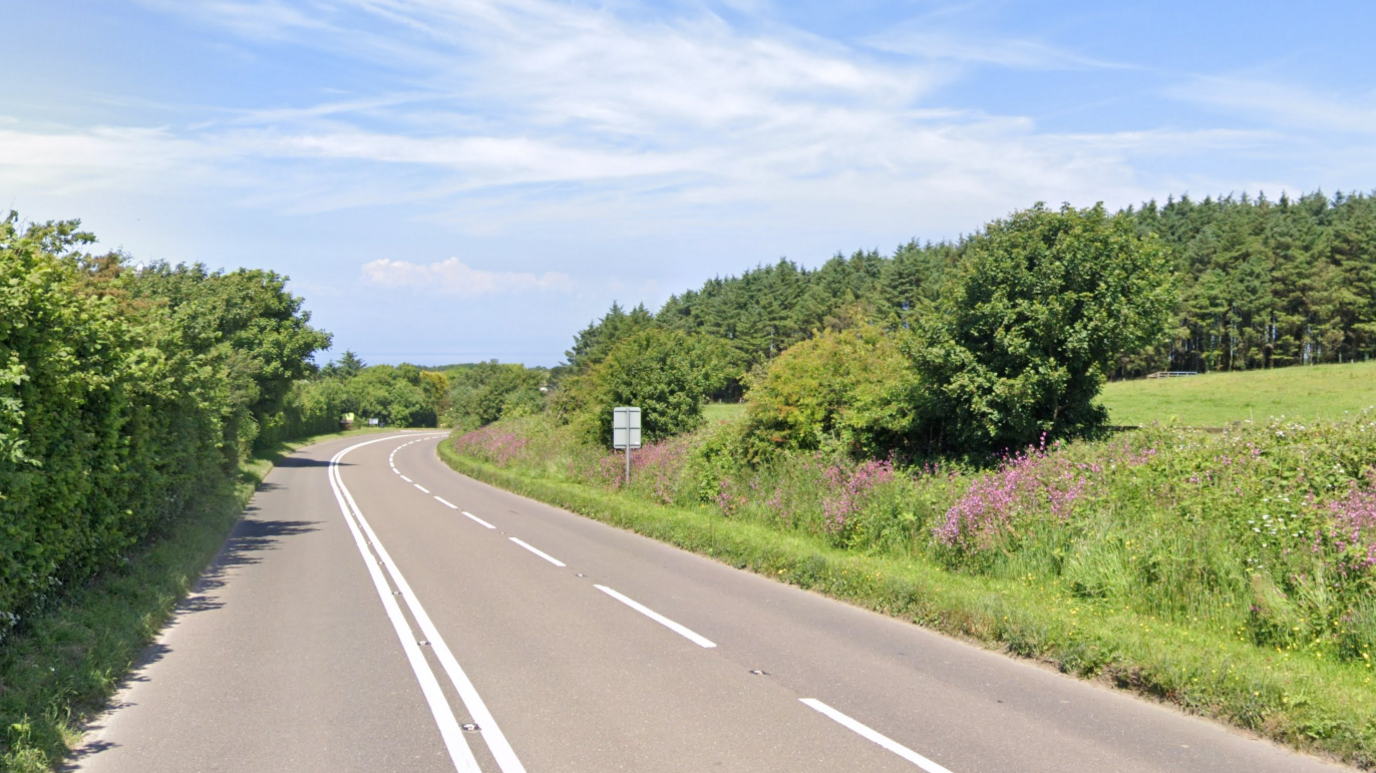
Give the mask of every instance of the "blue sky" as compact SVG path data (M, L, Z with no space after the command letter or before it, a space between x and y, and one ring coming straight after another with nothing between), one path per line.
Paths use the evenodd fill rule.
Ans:
M1376 4L1353 2L815 2L558 2L531 0L12 0L0 3L0 203L29 220L79 218L110 247L140 258L270 268L289 275L319 324L370 362L440 363L488 359L557 364L574 334L616 301L656 307L674 292L784 256L814 267L835 253L956 237L1037 200L1118 207L1166 196L1376 189L1376 71L1369 54Z

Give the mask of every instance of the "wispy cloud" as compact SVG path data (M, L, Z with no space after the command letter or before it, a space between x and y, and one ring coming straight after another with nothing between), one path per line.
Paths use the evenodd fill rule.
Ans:
M969 36L964 34L928 29L916 24L909 24L865 39L864 44L879 50L911 56L919 59L990 65L1016 69L1039 70L1088 69L1132 69L1131 65L1107 61L1081 55L1070 50L1032 39Z
M1166 90L1169 95L1233 114L1242 113L1284 127L1299 127L1368 135L1376 133L1376 94L1342 95L1321 92L1280 83L1233 77L1198 77Z
M134 0L140 4L166 12L192 15L250 38L265 40L285 40L302 31L322 32L331 28L327 21L329 7L328 3L312 3L303 8L298 5L280 0L259 0L253 1L229 0Z
M157 184L223 188L238 205L298 213L407 203L420 218L469 234L493 234L551 222L570 233L690 235L708 229L910 222L912 229L971 224L1039 199L1126 203L1161 192L1139 161L1276 142L1266 131L1150 128L1130 131L1048 132L1028 117L946 108L938 99L965 64L980 63L1023 69L1073 69L1117 67L1032 39L983 39L948 31L950 19L927 19L854 47L773 25L748 33L693 5L679 16L644 19L620 4L599 6L532 0L141 0L263 46L307 48L344 61L384 67L391 73L377 93L350 93L300 105L265 105L220 111L220 118L185 126L37 128L14 123L0 127L0 182L115 190ZM1235 94L1202 80L1180 94L1259 111L1273 94ZM1376 126L1362 110L1327 110L1333 124Z
M566 273L548 272L539 275L530 272L491 271L470 267L458 258L452 257L444 261L425 264L381 259L364 264L361 271L367 281L384 287L395 288L428 289L456 296L469 298L490 295L551 291L565 293L573 292L574 282Z

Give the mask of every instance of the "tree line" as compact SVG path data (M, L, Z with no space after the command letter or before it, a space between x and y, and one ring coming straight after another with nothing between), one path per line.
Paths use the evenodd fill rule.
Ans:
M1236 370L1364 360L1376 353L1376 198L1366 194L1339 194L1331 198L1316 192L1297 199L1231 196L1194 201L1188 195L1121 211L1142 235L1156 236L1169 258L1175 300L1169 337L1138 348L1117 352L1111 376L1135 377L1159 370ZM743 376L819 330L840 330L864 321L887 329L903 329L944 295L961 264L967 261L972 239L953 242L902 244L889 257L872 250L836 256L812 270L785 259L672 296L658 311L613 305L608 314L577 333L567 356L568 370L577 371L629 332L652 324L721 340L732 354L731 370L717 398L739 397Z
M607 315L576 334L565 364L549 373L552 392L542 405L557 425L590 443L604 445L611 439L608 418L614 405L641 406L646 438L658 440L702 426L704 401L746 396L747 410L722 452L753 464L781 451L830 449L855 456L977 454L1026 445L1042 436L1067 437L1094 432L1107 418L1094 399L1109 374L1121 366L1121 353L1143 351L1166 340L1177 301L1173 254L1158 235L1142 229L1136 212L1108 213L1103 207L1050 209L1040 204L992 223L957 244L905 245L888 259L871 251L834 259L812 272L785 260L672 297L658 312L614 305Z

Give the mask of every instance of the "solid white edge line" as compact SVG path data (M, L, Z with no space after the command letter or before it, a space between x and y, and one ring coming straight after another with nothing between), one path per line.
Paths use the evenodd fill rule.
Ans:
M337 474L338 460L356 445L338 453L330 462L329 479L333 492L382 603L439 729L443 741L456 770L460 773L482 773L477 762L432 670L427 662L414 636L376 563L369 554L367 543L351 515L341 490L343 485Z
M438 496L433 497L442 504L452 509L458 509L457 506Z
M525 773L525 769L475 688L452 653L401 573L359 509L341 478L340 485L353 513L379 555L415 619L428 639L434 652L476 724L481 728L480 733L503 773Z
M414 481L408 477L403 474L401 477L403 480L409 483L413 483L414 485Z
M599 590L666 627L704 648L716 648L716 644L686 627L662 615L608 587L601 585L593 585Z
M493 525L467 511L463 511L459 511L465 516L485 527L489 529L494 529L497 528Z
M566 564L523 541L515 537L509 537L511 541L552 564L558 567L565 568Z
M912 763L928 773L952 773L948 769L904 746L818 700L804 697L800 701L845 727Z
M424 493L428 494L432 493L430 491L419 484L413 484L416 488Z

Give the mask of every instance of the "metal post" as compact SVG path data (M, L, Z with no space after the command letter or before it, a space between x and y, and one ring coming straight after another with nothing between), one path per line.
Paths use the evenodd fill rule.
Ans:
M626 451L625 474L624 485L628 487L630 479L631 459L631 450L630 443L627 441L625 451ZM629 437L629 430L628 432L628 439Z

